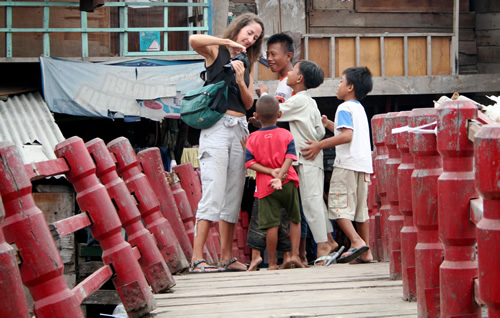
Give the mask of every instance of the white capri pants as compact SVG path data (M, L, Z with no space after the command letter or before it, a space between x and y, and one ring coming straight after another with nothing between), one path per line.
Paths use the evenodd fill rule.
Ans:
M333 232L333 227L328 217L328 211L323 198L324 188L324 174L323 169L316 166L300 164L296 168L299 179L299 188L304 215L311 232L316 243L323 243L328 241L327 234Z
M241 202L244 188L246 171L244 163L244 158L245 154L240 141L244 136L248 136L248 129L246 116L238 117L225 114L222 118L211 127L207 129L203 129L200 134L200 142L198 158L200 163L202 190L202 197L198 205L196 216L197 220L201 219L216 222L220 219L230 223L237 223L241 206Z

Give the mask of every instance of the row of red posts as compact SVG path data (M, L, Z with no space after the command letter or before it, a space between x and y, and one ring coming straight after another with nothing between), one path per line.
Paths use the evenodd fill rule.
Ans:
M13 142L0 142L0 279L0 317L29 317L30 313L22 285L26 286L33 299L33 313L38 317L84 317L80 305L84 298L96 291L108 280L112 281L130 318L148 315L157 306L153 294L167 292L176 284L172 274L187 271L192 255L196 209L201 196L201 184L198 175L190 163L175 166L171 174L165 173L159 149L152 148L135 153L127 138L120 137L107 144L97 138L86 143L79 137L72 137L56 146L55 153L58 159L24 165ZM89 228L92 235L101 245L104 266L73 288L69 288L64 279L63 263L54 239L66 236L85 227ZM62 174L75 188L77 202L82 213L48 225L41 210L36 206L32 194L32 180ZM234 246L234 255L247 262L250 252L246 247L246 232L248 228L248 213L241 213L240 221L237 225ZM214 263L220 260L220 246L218 230L215 224L206 243L205 257ZM126 241L122 234L122 227L128 236Z
M403 280L403 299L417 301L418 317L481 317L481 304L487 307L489 317L500 317L500 228L500 125L493 122L483 115L471 101L450 101L437 108L426 108L376 115L371 119L374 149L374 173L369 190L368 204L371 223L370 245L377 260L390 262L390 278ZM481 127L471 142L469 138L469 125L474 122Z

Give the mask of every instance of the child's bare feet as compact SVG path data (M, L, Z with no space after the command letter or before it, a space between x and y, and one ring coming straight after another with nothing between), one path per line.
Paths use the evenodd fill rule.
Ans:
M354 264L370 263L373 262L373 256L370 249L368 251L362 254L349 263Z
M274 264L276 265L269 265L268 270L279 270L279 269L278 265Z
M289 269L291 268L290 257L290 252L285 252L283 255L283 261L281 267L280 265L280 269Z
M297 268L305 268L305 267L300 258L301 257L296 256L292 256L290 259L290 261L296 269Z
M260 256L252 258L252 260L249 267L247 271L255 271L257 270L259 265L260 265L262 261L262 257Z

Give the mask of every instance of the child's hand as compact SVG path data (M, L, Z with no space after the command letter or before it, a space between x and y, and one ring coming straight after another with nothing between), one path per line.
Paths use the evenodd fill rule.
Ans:
M319 147L318 146L318 142L312 141L306 141L306 143L310 146L307 146L301 149L302 154L306 160L314 160L318 154L322 149Z
M325 128L327 127L329 121L326 115L322 115L321 119L322 123Z
M246 148L246 144L248 137L248 136L245 136L241 138L240 143L242 146L244 152Z
M269 90L266 85L262 84L259 84L259 87L255 90L257 95L258 95L259 98L263 93L269 93Z
M271 188L273 188L275 190L281 190L282 188L282 183L281 179L275 178L270 181L271 183Z
M273 178L278 178L280 170L281 170L280 168L277 168L273 169L273 170L271 174ZM287 176L287 173L285 173L281 179L282 181L286 180Z
M250 117L248 121L248 123L253 125L256 128L260 128L258 129L262 128L262 126L261 122L254 117Z

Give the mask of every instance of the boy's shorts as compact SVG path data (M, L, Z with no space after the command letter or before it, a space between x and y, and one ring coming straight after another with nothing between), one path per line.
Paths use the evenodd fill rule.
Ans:
M247 246L253 249L262 251L266 249L266 231L258 229L258 202L259 200L255 198L252 210L248 231L247 242ZM277 250L283 252L287 252L291 251L291 242L289 236L289 232L288 228L289 222L287 218L286 212L284 209L280 209L281 218L281 222L280 226L278 230L278 235Z
M370 174L335 167L332 173L328 199L328 207L330 219L348 219L356 222L363 223L369 219L367 203L368 187L370 180Z
M288 219L290 222L299 223L301 222L299 201L298 196L298 191L293 182L290 181L282 186L282 190L276 190L271 194L259 200L259 229L265 230L269 228L281 225L280 210L281 206L286 210Z

